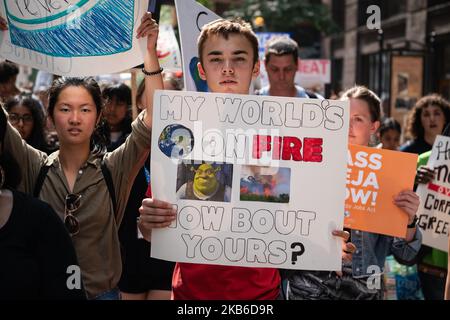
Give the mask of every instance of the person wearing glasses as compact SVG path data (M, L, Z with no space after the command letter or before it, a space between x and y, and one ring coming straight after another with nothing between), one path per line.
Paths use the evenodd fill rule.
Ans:
M86 300L86 295L81 282L74 278L70 270L75 270L78 266L75 250L62 222L54 211L48 204L16 190L21 180L20 168L14 158L10 154L0 152L0 300L20 300L25 299L40 300L73 299Z
M8 113L8 120L19 132L22 138L30 145L36 149L43 151L49 154L53 151L50 147L46 140L46 136L44 126L45 116L44 118L43 108L39 100L30 95L18 95L7 101L4 106L5 109Z
M49 91L49 100L48 113L54 124L60 144L60 149L49 156L31 147L22 140L19 133L7 122L5 114L0 111L0 131L5 131L4 140L4 148L13 154L24 171L20 189L28 194L32 193L51 205L65 223L66 227L72 238L81 270L82 278L89 299L114 300L121 298L117 286L121 273L122 266L118 231L133 181L149 155L150 149L152 99L148 99L147 107L132 124L132 131L125 142L121 147L110 153L106 153L105 134L99 130L103 104L100 87L93 78L63 78L54 81ZM152 98L154 90L164 88L156 50L156 42L158 34L158 26L150 13L145 13L137 30L137 37L148 39L143 71L146 76L146 94Z
M126 84L120 83L122 84L108 85L103 89L102 94L105 103L103 115L106 121L109 132L110 143L107 148L109 152L114 150L124 143L131 130L131 124L132 120L131 111L132 100L131 95L132 95L131 90Z

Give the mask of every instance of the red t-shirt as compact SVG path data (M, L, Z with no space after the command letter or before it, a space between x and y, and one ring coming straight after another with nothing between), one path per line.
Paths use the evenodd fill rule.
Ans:
M242 267L184 263L177 263L173 274L172 285L173 289L172 294L172 299L177 300L274 300L279 296L280 280L280 276L277 269L269 268Z

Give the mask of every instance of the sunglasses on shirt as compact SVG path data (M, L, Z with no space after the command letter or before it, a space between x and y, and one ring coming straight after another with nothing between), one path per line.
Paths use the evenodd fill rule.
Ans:
M68 194L65 199L65 208L64 223L67 230L71 236L78 234L80 229L79 222L77 218L75 217L74 213L79 209L81 201L81 195L79 194Z

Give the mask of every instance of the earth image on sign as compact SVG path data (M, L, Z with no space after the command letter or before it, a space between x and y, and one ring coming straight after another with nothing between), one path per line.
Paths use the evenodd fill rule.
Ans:
M179 159L185 157L193 151L194 145L194 139L192 131L184 126L179 124L173 124L165 127L161 133L158 142L159 148L166 156L170 158Z

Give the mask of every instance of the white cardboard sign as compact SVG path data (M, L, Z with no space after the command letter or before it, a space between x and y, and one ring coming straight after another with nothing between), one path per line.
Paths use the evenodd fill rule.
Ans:
M0 56L5 59L51 73L66 76L93 76L103 74L120 72L141 64L146 48L146 39L136 40L136 31L143 15L147 10L149 0L107 0L103 1L85 0L46 1L34 0L7 0L0 2L0 14L7 20L9 30L0 33Z
M192 0L175 0L179 30L182 54L183 66L184 83L187 91L208 92L207 86L205 81L199 78L198 74L197 65L199 61L198 57L197 40L202 27L206 24L220 18L222 18L205 7Z
M442 136L439 135L436 139L427 165L435 170L435 179L427 184L420 184L417 189L417 193L420 198L420 206L417 215L419 219L417 224L421 229L423 236L423 244L447 252L448 248L449 227L450 219L449 215L450 211L450 174L449 170L450 162L450 137Z
M332 236L332 231L343 227L347 162L347 147L349 120L349 102L324 100L190 92L157 91L154 100L151 173L153 197L175 204L178 217L169 228L152 230L152 257L174 261L211 264L313 270L341 270L341 241Z

